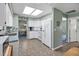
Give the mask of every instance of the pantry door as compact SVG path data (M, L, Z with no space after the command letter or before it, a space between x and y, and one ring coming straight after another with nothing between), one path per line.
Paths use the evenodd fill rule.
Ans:
M51 29L51 20L48 20L45 25L45 33L46 45L50 47L51 49L51 32L52 34Z
M44 20L43 26L42 37L42 42L47 45L47 46L51 48L51 32L52 34L51 29L51 20L49 19L45 20Z

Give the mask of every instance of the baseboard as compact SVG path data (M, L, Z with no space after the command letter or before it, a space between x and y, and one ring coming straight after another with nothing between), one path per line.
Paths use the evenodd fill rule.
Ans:
M75 42L79 42L79 41L71 41L71 43ZM70 43L70 42L69 41L69 43Z
M64 46L62 45L59 46L55 48L52 48L52 50L55 50L60 48Z
M54 50L54 48L51 49Z

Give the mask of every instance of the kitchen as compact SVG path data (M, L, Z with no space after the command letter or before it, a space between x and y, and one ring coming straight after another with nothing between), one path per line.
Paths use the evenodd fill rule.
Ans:
M0 16L4 16L5 17L0 17L0 19L2 22L0 24L0 37L3 37L4 39L3 43L1 43L1 46L2 48L4 44L8 39L8 43L6 45L10 43L12 43L18 41L20 39L20 40L24 39L28 40L26 39L31 39L35 38L39 40L45 44L49 46L48 47L52 48L50 47L52 47L51 44L51 30L50 32L51 28L50 29L51 26L51 21L50 17L52 17L51 14L48 14L48 17L50 18L46 18L47 16L43 18L48 20L44 21L46 20L42 21L43 17L39 19L39 18L24 17L19 16L15 13L13 13L13 11L12 4L5 3L1 3L3 4L0 4L1 9L0 14ZM44 26L45 26L44 22L48 22L49 23L45 23L49 26L46 26L50 28L48 29L47 28L46 31L47 32L47 29L48 31L49 29L49 33L46 33L44 33L45 28L41 27ZM7 49L4 48L0 50L1 52L0 56L1 55L4 55L5 51L3 54L3 51ZM49 41L47 40L48 42L46 44L46 40L43 40L47 38L48 39L50 36L50 40ZM24 38L21 39L22 36ZM49 35L49 37L47 36ZM14 5L15 7L15 4ZM4 38L5 37L7 38Z
M53 4L48 4L49 3L41 4L39 3L39 4L32 4L32 3L29 3L29 4L28 3L19 3L18 5L17 3L13 3L11 4L11 3L2 3L2 4L0 4L0 7L1 7L0 15L1 17L0 17L0 20L3 21L0 23L0 37L3 37L4 39L3 39L3 43L1 43L1 47L3 47L4 46L4 48L1 49L1 54L0 55L4 55L6 53L4 52L6 50L5 45L7 47L7 45L10 45L10 44L13 45L13 52L15 53L13 55L15 55L15 56L19 54L23 55L24 54L25 55L29 54L30 52L28 52L28 50L30 51L29 46L32 49L31 51L33 50L34 53L33 54L36 53L35 55L43 55L43 52L45 56L47 54L47 55L50 55L50 53L48 54L48 51L45 50L51 50L51 53L52 53L52 50L54 50L57 49L63 46L62 44L67 42L67 34L69 33L67 32L67 15L60 11L59 9L55 8L54 7L52 8L52 6ZM8 41L8 43L7 44L4 44L5 42ZM43 50L38 50L41 49L41 47L44 48ZM39 52L39 53L36 53L36 51ZM27 52L23 52L23 51L27 51ZM25 49L28 49L28 50L25 50ZM44 50L45 52L42 51ZM2 16L4 16L3 18ZM65 28L63 29L63 27ZM16 44L18 42L18 44ZM36 49L36 51L34 49ZM32 42L32 41L34 41ZM45 48L47 48L45 49ZM19 51L21 51L19 52ZM42 53L40 54L40 53ZM56 5L56 4L55 4ZM60 5L60 4L59 4ZM40 5L40 6L39 5ZM29 14L30 13L30 14ZM63 25L63 26L62 25ZM5 36L6 36L6 37ZM5 38L4 37L5 37ZM43 45L44 45L44 46ZM43 46L43 47L42 47ZM45 48L44 48L45 47ZM17 52L16 52L17 51ZM41 52L40 52L41 51ZM28 53L27 52L28 52ZM31 55L31 54L30 54ZM52 55L53 55L53 54Z

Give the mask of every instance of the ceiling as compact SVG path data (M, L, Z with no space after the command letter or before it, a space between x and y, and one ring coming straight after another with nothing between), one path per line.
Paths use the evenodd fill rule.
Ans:
M52 8L56 8L60 10L65 13L71 10L76 10L76 12L71 14L79 13L79 3L12 3L13 13L17 14L21 16L27 17L31 17L36 18L41 17L52 12ZM26 15L22 13L25 7L26 6L27 6L38 9L43 10L43 13L42 13L37 16Z

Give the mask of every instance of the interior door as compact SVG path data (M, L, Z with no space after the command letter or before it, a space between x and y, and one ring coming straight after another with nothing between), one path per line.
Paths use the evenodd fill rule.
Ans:
M79 19L77 19L77 33L76 31L77 35L77 41L79 41Z
M70 33L70 42L77 41L76 38L76 19L72 18L69 20L71 20L70 25L70 29L69 27Z

